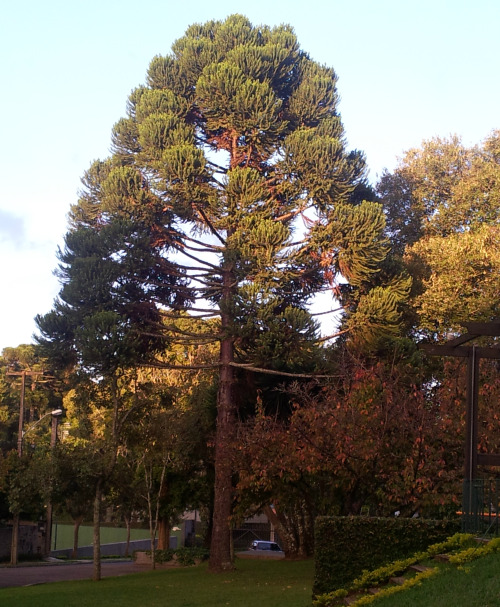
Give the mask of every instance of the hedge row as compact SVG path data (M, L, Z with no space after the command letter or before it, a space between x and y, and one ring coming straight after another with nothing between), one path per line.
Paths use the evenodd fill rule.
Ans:
M351 517L317 517L315 528L315 579L313 589L314 596L347 586L365 570L369 571L395 560L403 559L419 551L424 551L432 544L443 541L460 530L460 520L439 521L420 519L390 518L378 518L355 516Z

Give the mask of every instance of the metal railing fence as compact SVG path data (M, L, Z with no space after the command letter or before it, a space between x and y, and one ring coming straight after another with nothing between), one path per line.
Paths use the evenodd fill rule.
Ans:
M500 536L500 479L476 479L471 481L465 480L463 486L462 519L462 531L466 533L472 533L483 535Z

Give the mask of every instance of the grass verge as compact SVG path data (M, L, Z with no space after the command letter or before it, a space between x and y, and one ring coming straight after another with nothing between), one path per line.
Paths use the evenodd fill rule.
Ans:
M110 607L246 607L253 604L262 607L310 607L313 572L313 561L294 562L251 559L237 560L237 569L231 573L216 575L207 573L207 565L168 570L160 570L120 577L106 578L97 583L90 581L64 582L20 588L0 589L0 606L5 607L92 607L99 605Z

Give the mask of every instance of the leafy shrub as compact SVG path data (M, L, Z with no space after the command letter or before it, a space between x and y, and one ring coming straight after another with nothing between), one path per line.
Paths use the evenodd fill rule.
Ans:
M403 573L412 565L442 553L450 554L459 551L457 557L463 555L467 558L472 548L463 548L470 545L475 545L474 536L470 534L462 534L458 533L444 541L432 545L424 552L418 552L408 558L395 561L371 571L365 571L347 587L338 589L334 591L316 596L313 602L313 607L332 607L342 604L342 600L352 591L365 591L370 588L384 584L392 577ZM355 606L367 604L376 599L395 593L412 586L426 578L438 573L438 568L432 568L406 580L402 585L390 586L381 590L376 595L365 595L352 604ZM500 548L500 543L496 544Z
M432 521L421 519L350 517L319 517L316 522L315 533L315 579L313 589L313 595L330 592L348 586L365 571L370 571L398 559L404 560L416 552L425 552L430 545L442 541L459 530L459 520L447 521Z
M171 549L162 549L160 550L156 550L155 553L155 561L159 564L171 561L174 558L175 550ZM150 550L147 554L151 554Z
M177 560L179 564L186 566L195 564L196 561L202 561L208 559L209 552L205 548L196 547L194 548L180 548L175 551L175 555Z
M176 549L155 550L155 560L157 564L166 563L175 560L180 565L185 566L194 565L198 561L202 561L208 559L209 553L205 548L197 547L192 548L183 547ZM146 551L147 554L151 555L151 551Z
M450 556L450 563L460 566L464 564L472 561L480 557L496 552L500 551L500 538L496 538L483 545L475 545L475 546L462 551L455 555Z

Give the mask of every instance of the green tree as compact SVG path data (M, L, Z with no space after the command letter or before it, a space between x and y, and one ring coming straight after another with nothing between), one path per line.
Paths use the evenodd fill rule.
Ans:
M170 306L178 296L171 294L170 285L177 282L170 263L162 259L150 245L150 238L144 236L142 227L127 220L121 219L112 223L93 227L81 226L66 233L64 250L59 250L60 265L57 274L63 286L51 312L36 318L40 333L37 340L42 350L59 369L76 369L95 379L108 380L117 377L131 366L151 360L156 352L164 348L164 341L156 335L155 326L162 321L156 305L157 301Z
M131 259L107 285L113 301L102 317L84 315L84 339L72 350L77 358L89 342L116 356L129 344L120 332L116 342L105 329L115 320L122 285L141 288L135 294L156 321L130 335L145 337L164 335L163 346L173 341L219 342L217 420L215 447L215 496L210 566L212 572L232 568L229 523L233 493L232 446L237 419L239 366L247 373L258 371L298 372L287 363L300 357L302 367L313 368L319 328L308 312L316 294L328 290L347 304L348 330L359 339L397 330L400 294L397 288L372 284L387 251L381 205L362 199L367 191L363 154L347 150L339 112L335 70L315 62L300 47L291 27L254 27L244 16L234 15L225 20L192 25L172 47L171 55L154 57L149 67L146 84L131 92L127 114L113 129L113 157L94 163L84 177L85 191L70 213L74 238L93 238L126 222L144 246L139 277L135 268L136 258L127 238L106 257L114 269L121 260ZM56 307L54 315L41 324L42 332L56 342L70 331L72 309ZM189 332L173 322L185 309L198 316L218 316L217 330ZM64 258L63 279L76 264L77 258ZM87 282L96 283L100 296L100 275L88 274ZM143 275L152 260L159 274ZM148 344L140 353L154 354ZM131 308L118 318L130 318ZM107 337L96 342L99 330ZM157 322L161 310L164 322ZM135 325L128 321L119 327Z
M457 136L446 139L436 138L423 143L421 148L408 151L393 173L386 172L377 186L387 215L387 230L395 251L405 258L405 262L414 280L413 304L419 319L419 330L424 329L428 334L443 337L446 333L460 331L460 327L469 320L487 320L497 317L500 313L497 295L500 289L500 232L500 131L494 131L484 142L468 149Z
M493 224L499 221L500 181L499 169L500 153L500 131L495 131L481 144L467 149L457 135L448 139L436 138L423 142L421 148L410 149L405 154L392 174L386 170L376 188L383 202L387 220L387 229L393 247L402 253L406 245L411 245L424 236L446 236L452 233L474 230L482 224Z
M182 387L175 385L170 371L162 370L154 374L157 383L150 386L148 396L149 406L131 416L123 447L118 460L112 489L118 498L117 505L124 501L119 497L125 495L124 504L146 513L150 525L151 549L155 566L155 542L157 538L159 549L168 549L170 532L174 524L178 522L180 515L187 510L199 508L206 493L206 441L212 425L203 409L193 396L192 388L187 380ZM127 492L135 495L126 498Z
M60 402L47 372L47 360L41 356L39 348L33 345L21 345L16 347L8 347L4 349L0 358L0 447L4 452L15 447L19 426L19 416L21 412L21 394L23 394L22 405L23 427L32 423L49 411L60 406ZM38 436L44 433L35 431L29 435L35 443Z
M472 321L490 320L500 317L500 301L498 297L500 290L500 225L482 225L475 230L452 234L446 237L436 236L420 240L409 249L406 255L407 267L420 282L421 290L412 301L418 313L420 327L430 335L436 335L442 338L449 332L461 332L465 322Z
M11 564L17 564L19 516L30 500L29 492L36 496L37 491L29 477L34 463L22 456L24 451L36 445L48 446L48 436L42 425L37 422L52 409L59 407L59 400L46 374L46 361L40 354L40 349L32 345L21 345L15 348L11 347L4 349L0 358L0 392L1 396L0 413L0 450L7 455L7 461L17 457L20 461L18 466L10 466L9 491L5 496L3 509L8 502L10 511L13 515L13 531L11 555ZM31 483L32 487L24 491L22 487ZM18 470L23 470L22 465L27 469L26 475ZM20 500L23 496L27 501L25 506ZM23 440L23 436L28 430L30 435ZM38 452L36 461L41 461ZM17 444L17 452L13 450Z
M64 401L72 427L70 431L76 458L85 458L77 474L81 478L73 490L77 493L81 490L81 501L86 502L88 498L88 491L93 490L92 514L93 518L93 539L94 581L101 579L100 541L100 527L103 504L111 484L118 454L123 444L124 427L129 416L146 403L142 397L136 379L136 373L119 368L114 373L97 381L84 375L80 376L74 390L69 392ZM79 511L78 505L74 511L77 515ZM73 500L78 497L73 493ZM76 463L71 461L70 467Z
M99 464L98 459L91 443L80 440L74 440L70 437L57 445L54 453L53 496L53 502L55 507L69 515L73 521L73 543L72 558L78 558L78 540L80 527L86 518L90 520L92 516L92 508L95 495L95 487L99 470Z
M170 285L179 281L171 271L171 264L159 257L140 227L124 218L114 222L91 228L83 225L69 231L65 238L65 249L59 252L59 276L63 285L51 313L36 318L41 335L37 338L41 350L50 358L51 362L69 376L80 404L79 418L98 413L108 423L99 429L90 423L85 440L94 440L96 454L102 454L100 465L95 467L94 500L94 579L100 579L100 546L99 534L101 502L114 467L124 424L132 409L140 407L143 403L138 388L134 366L152 361L155 353L164 348L164 340L155 328L162 320L156 305L157 297L163 304L170 305Z

